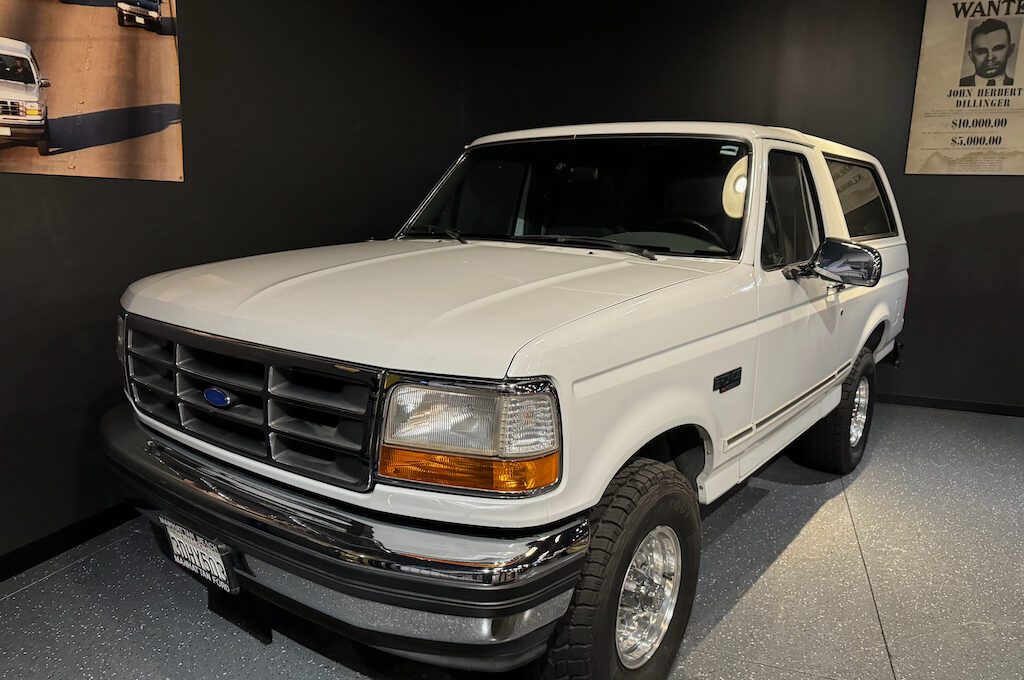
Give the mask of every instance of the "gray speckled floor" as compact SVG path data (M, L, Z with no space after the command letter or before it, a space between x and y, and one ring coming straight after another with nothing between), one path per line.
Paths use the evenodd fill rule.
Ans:
M853 679L1024 679L1024 420L894 406L878 406L866 458L856 473L842 479L810 472L780 457L704 519L702 569L693 616L673 674L674 679L748 678L758 680ZM433 680L470 677L403 660L346 641L278 634L268 647L207 610L204 588L160 555L143 521L138 519L0 584L0 678L427 678Z

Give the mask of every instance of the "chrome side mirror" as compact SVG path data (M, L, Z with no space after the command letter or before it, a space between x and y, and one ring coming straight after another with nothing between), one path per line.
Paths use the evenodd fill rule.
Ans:
M788 268L783 272L787 279L810 276L818 276L823 279L845 285L872 287L879 282L882 272L882 258L878 251L868 246L850 241L832 238L823 241L807 263Z
M822 242L810 262L811 270L823 279L849 285L872 287L878 283L882 274L882 258L878 251L868 246L849 241L829 238Z
M38 82L39 87L42 88L47 88L51 86L51 81L47 79L40 79Z

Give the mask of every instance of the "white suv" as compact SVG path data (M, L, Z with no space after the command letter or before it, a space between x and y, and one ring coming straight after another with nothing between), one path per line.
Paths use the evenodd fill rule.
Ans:
M908 250L891 191L878 161L863 152L788 130L735 124L630 123L529 130L481 138L470 145L394 239L265 255L183 269L143 279L126 291L118 336L129 405L110 414L103 425L110 455L167 553L231 602L265 598L367 643L412 658L468 669L502 670L530 664L548 677L664 678L684 634L696 586L700 552L698 504L713 502L785 448L806 465L841 474L853 470L863 455L873 413L875 364L897 348L908 284Z
M40 154L45 155L49 150L49 132L46 103L46 90L51 83L41 76L39 67L28 43L7 38L0 37L0 143L8 141L28 141L36 144Z

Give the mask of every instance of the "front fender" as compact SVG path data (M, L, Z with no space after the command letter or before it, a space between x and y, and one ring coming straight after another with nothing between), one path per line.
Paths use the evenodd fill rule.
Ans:
M615 428L610 428L591 457L590 464L583 471L582 487L592 490L591 504L597 503L614 476L643 446L665 432L680 426L695 426L701 431L705 444L705 465L710 462L718 449L720 430L713 414L710 410L707 395L697 394L697 389L678 387L653 392L640 399L632 401L627 408L616 417Z

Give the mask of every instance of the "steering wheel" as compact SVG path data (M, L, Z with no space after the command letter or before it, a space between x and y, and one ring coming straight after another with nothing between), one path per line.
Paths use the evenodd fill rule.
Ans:
M695 237L713 244L726 252L730 250L726 245L719 234L702 223L694 219L686 217L667 217L657 221L654 226L682 235L696 236Z

